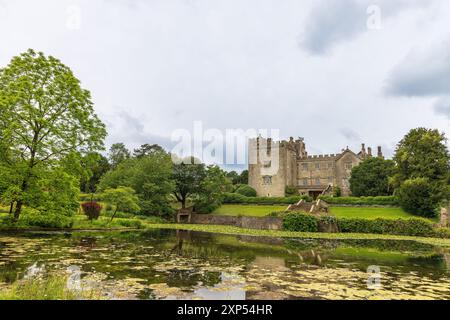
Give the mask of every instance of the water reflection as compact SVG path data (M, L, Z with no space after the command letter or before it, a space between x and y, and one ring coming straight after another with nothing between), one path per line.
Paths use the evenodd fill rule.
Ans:
M21 278L46 273L77 271L77 286L95 287L103 292L106 297L116 299L324 299L450 299L450 254L448 249L407 241L356 240L340 241L334 240L282 239L219 235L182 231L157 230L145 232L49 234L43 233L12 235L0 235L0 283L9 284ZM367 269L374 265L380 267L381 289L371 291L367 286L368 276Z

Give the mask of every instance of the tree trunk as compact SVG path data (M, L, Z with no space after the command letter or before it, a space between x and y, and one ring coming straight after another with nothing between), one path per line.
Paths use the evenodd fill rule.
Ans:
M15 202L11 202L10 207L9 214L12 214L13 213L14 203Z
M186 209L186 198L184 198L181 200L182 208L182 209Z
M14 215L14 220L12 221L17 222L19 219L23 203L22 200L18 200L20 201L17 201L15 210Z
M116 215L117 211L117 206L109 222L110 224L112 222Z

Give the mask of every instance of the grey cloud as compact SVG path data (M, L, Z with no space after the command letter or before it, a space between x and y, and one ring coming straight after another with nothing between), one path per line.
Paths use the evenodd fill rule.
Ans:
M170 151L174 146L174 144L169 137L166 137L146 132L144 121L124 111L117 112L118 113L104 117L108 129L109 135L107 140L107 144L110 145L117 142L123 142L128 148L132 149L144 144L157 144Z
M433 96L450 94L450 41L431 47L426 50L415 49L396 67L392 71L388 80L388 85L386 88L386 94L397 96Z
M370 16L367 11L370 6L375 5L379 6L381 14L381 22L397 14L403 10L418 6L430 5L431 1L409 0L399 0L395 1L389 0L380 0L376 1L368 0L350 0L346 1L336 0L321 0L313 9L310 14L304 30L304 35L300 40L302 47L312 54L321 55L328 53L336 44L353 39L357 35L368 31L367 22Z
M340 132L347 140L352 141L361 141L361 139L360 135L353 130L349 128L342 128L340 131Z
M366 17L364 7L357 3L357 1L352 0L345 3L341 1L323 1L311 11L310 18L305 29L305 37L301 39L301 43L310 53L317 54L324 54L337 42L347 39L362 31L366 28L365 23Z

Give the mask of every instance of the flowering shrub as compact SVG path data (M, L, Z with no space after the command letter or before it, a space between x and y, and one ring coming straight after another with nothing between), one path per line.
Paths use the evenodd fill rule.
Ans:
M102 209L102 206L98 203L94 201L90 201L92 202L88 202L82 203L82 208L84 213L88 218L90 221L94 220L98 220L99 217Z

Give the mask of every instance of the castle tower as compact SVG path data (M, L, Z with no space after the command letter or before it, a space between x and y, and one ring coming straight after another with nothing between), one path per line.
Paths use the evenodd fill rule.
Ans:
M249 140L249 185L257 191L258 196L271 197L280 197L285 196L285 192L286 186L297 186L297 158L301 155L305 153L304 143L301 139L295 140L292 138L288 141L275 142L269 138L268 139L261 137Z

